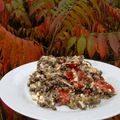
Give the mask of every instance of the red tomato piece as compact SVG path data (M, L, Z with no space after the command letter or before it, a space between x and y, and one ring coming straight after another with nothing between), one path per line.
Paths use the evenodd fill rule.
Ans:
M66 77L71 80L73 80L73 73L71 72L66 72Z
M59 98L58 103L62 104L60 105L64 105L68 104L70 99L69 90L58 90Z
M104 81L97 81L95 84L95 86L97 86L101 88L102 89L106 90L110 90L114 93L115 93L115 89L112 87L113 86L108 83Z
M77 67L81 65L78 63L70 63L72 64L67 64L66 67L71 68L71 69Z
M84 76L84 72L80 71L79 70L78 75L80 80L82 80Z
M74 68L74 69L77 73L79 70L78 68Z
M75 87L75 88L80 89L84 87L84 84L81 82L75 82L73 83Z

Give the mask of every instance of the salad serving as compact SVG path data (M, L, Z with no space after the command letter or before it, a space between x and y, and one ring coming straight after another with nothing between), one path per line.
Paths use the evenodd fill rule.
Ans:
M104 99L108 99L112 97L116 94L116 92L112 85L108 83L102 75L102 71L101 71L94 67L86 60L85 61L83 56L62 57L46 56L42 56L38 62L37 66L37 70L30 76L28 83L29 90L33 100L34 100L42 107L50 108L54 110L56 110L56 106L66 105L67 106L72 109L76 109L80 108L85 110L86 109L95 107Z

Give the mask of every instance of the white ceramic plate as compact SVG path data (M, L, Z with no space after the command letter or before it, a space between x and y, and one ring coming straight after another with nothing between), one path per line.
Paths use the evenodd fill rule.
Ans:
M39 107L34 101L33 102L29 93L27 85L27 82L30 74L32 74L36 69L37 62L33 62L19 67L13 70L4 76L0 82L0 96L3 101L11 108L17 112L29 117L42 120L96 120L108 118L114 116L118 114L120 114L120 69L111 65L97 61L89 60L92 64L94 66L103 71L103 75L109 83L113 85L117 92L117 95L108 100L104 101L99 105L95 108L88 110L83 111L78 109L79 110L72 110L67 107L64 106L60 107L57 108L57 111L55 111L48 109Z

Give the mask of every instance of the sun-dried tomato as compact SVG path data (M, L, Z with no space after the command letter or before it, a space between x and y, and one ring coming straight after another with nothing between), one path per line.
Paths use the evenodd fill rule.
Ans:
M113 85L109 85L111 84L104 82L106 81L97 81L96 83L95 81L95 86L96 86L102 89L107 90L111 90L111 92L115 93L115 89L111 86Z
M74 81L76 82L73 83L75 88L78 89L80 89L84 87L84 84L81 82Z
M58 90L58 92L59 98L58 103L62 105L65 105L69 103L70 97L69 90Z
M82 71L78 71L78 76L80 80L82 80L84 76L84 72Z
M80 64L80 63L70 63L72 64L67 64L66 67L70 68L73 69L71 68L75 68L81 65Z
M66 72L66 77L71 80L73 80L73 73L71 72Z

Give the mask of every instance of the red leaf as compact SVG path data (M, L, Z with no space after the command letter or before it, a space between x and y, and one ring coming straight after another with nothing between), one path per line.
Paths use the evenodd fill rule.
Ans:
M31 6L33 4L34 0L28 0L28 5Z
M18 65L22 65L23 63L23 41L22 39L20 43L19 40L16 40L17 48L17 55L18 61Z
M4 108L7 112L7 114L8 120L13 120L13 115L14 111L10 108L0 99L0 102Z
M88 39L87 40L87 47L88 53L91 59L93 57L97 49L97 40L94 35L89 35Z
M97 50L100 55L100 56L102 59L107 55L108 51L108 47L106 38L104 34L103 33L99 33L101 34L98 34L97 45Z
M0 48L2 51L3 60L2 61L3 65L4 73L7 73L12 67L12 69L22 64L27 63L29 62L38 60L43 54L43 50L42 45L40 45L29 40L25 40L17 37L13 35L9 32L5 30L1 25L0 27L0 37L3 39L0 39Z
M3 0L0 0L0 14L4 9L4 4Z
M2 26L7 26L8 24L8 22L10 18L10 13L5 9L0 15L1 22Z
M43 23L36 27L34 32L36 33L34 34L44 37L48 34L49 27L51 23L51 17L47 17L45 21Z
M48 1L49 2L44 5L49 9L51 9L55 7L55 6L54 2Z
M11 50L13 46L12 40L14 39L12 35L10 39L7 38L9 38L9 34L7 32L6 33L4 29L0 29L3 30L4 34L2 35L4 35L4 39L2 40L3 42L2 52L3 56L3 63L4 73L7 73L9 66L8 66L10 62L10 56ZM1 26L0 28L2 28Z
M81 26L79 25L77 25L73 27L73 34L75 37L76 35L78 39L81 35Z
M16 67L17 67L17 63L18 59L17 54L18 56L17 49L18 49L17 42L15 37L12 37L14 38L10 39L11 42L9 44L9 48L12 50L9 51L9 55L8 53L6 57L9 57L9 61L8 66L10 65L11 66L10 69L12 69ZM6 42L5 46L7 44ZM5 53L7 51L6 49ZM6 41L7 43L7 40ZM12 44L12 45L11 46L11 44ZM5 58L5 57L4 56L4 58ZM5 61L4 62L5 64ZM7 71L6 70L6 72L7 72Z
M109 33L108 35L108 39L111 47L115 54L118 55L119 50L120 46L120 43L116 36L112 33Z
M56 17L50 26L49 31L50 35L52 36L54 34L55 30L61 22L62 18L63 20L63 15L60 15Z
M100 33L105 32L106 32L106 30L104 26L102 24L98 23L97 28L97 32L102 32Z
M0 62L0 78L1 80L3 70L3 66Z

